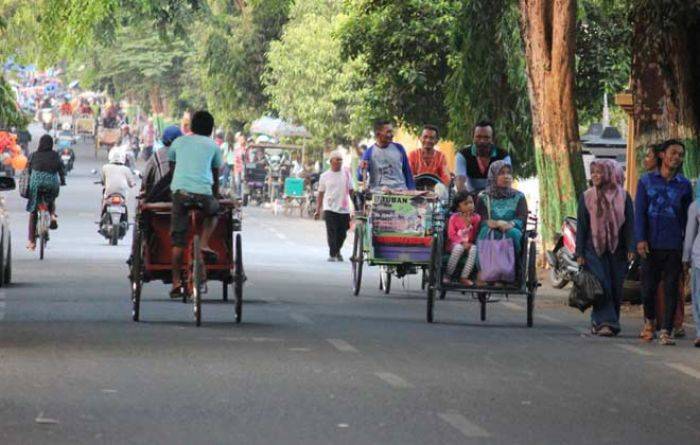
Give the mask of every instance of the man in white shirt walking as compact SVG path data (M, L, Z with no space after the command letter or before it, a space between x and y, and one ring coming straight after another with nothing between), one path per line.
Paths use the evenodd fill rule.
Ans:
M318 206L314 218L319 219L322 213L326 224L328 245L329 245L329 262L344 261L340 252L347 235L350 221L350 193L352 189L352 179L348 170L342 168L343 156L340 151L333 151L330 156L330 168L320 176L318 190Z

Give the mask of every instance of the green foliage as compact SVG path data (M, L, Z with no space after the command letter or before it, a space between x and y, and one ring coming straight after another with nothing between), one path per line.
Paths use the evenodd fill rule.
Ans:
M79 66L74 63L69 72L79 74L84 86L100 90L106 90L118 97L126 96L138 102L147 110L152 100L159 100L162 95L174 101L178 99L183 86L182 77L186 75L185 62L192 52L187 41L179 37L168 38L160 35L155 26L143 22L137 25L127 25L116 30L114 38L108 43L95 43L91 48L85 48L82 52L83 57L77 58Z
M447 110L445 102L445 82L449 72L448 59L451 49L457 14L460 2L456 0L406 0L394 2L367 0L347 0L348 19L340 32L344 56L349 60L359 59L364 61L363 78L368 92L368 105L374 117L395 117L408 127L414 129L426 123L433 123L445 129L447 122Z
M599 121L602 115L604 93L608 93L612 100L613 95L624 90L628 83L630 74L632 29L629 20L630 9L627 1L597 0L580 1L577 25L576 70L576 102L580 124L586 125Z
M25 128L29 122L28 116L24 115L18 108L16 103L14 91L4 77L0 75L0 129L11 127Z
M264 92L261 79L265 70L265 56L272 41L279 39L283 27L286 22L291 0L256 0L248 2L248 6L234 14L225 10L218 12L214 11L197 29L200 50L197 55L197 61L203 66L200 75L206 95L207 103L218 119L229 125L239 125L257 118L267 107L267 97Z
M364 106L364 91L356 88L358 83L359 61L344 62L341 57L341 47L335 31L345 18L336 1L297 0L290 14L290 20L284 28L284 33L279 41L272 42L268 54L267 70L264 76L265 92L270 97L270 105L285 119L305 126L313 136L310 145L320 148L338 144L347 144L365 134L369 124Z
M499 146L511 153L518 174L527 178L535 173L530 108L525 71L525 61L519 29L519 11L517 2L509 0L495 0L490 2L476 1L464 1L458 17L458 30L455 34L455 48L450 57L451 73L446 84L449 119L449 137L459 144L471 143L474 125L480 120L487 119L494 122L496 139Z
M54 62L64 58L70 58L77 49L89 47L95 39L108 42L115 38L119 28L125 25L154 25L161 35L180 35L189 30L189 26L198 11L206 9L206 0L41 0L39 19L38 37L47 61Z
M35 36L37 32L36 10L32 2L28 2L24 0L0 0L0 60L4 60L8 57L14 57L15 60L21 63L26 63L33 62L37 57L39 53L39 48Z

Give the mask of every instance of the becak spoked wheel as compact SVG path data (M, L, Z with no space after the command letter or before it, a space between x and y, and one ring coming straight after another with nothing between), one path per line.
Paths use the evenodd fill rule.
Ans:
M364 255L363 245L364 239L364 222L358 221L355 227L355 233L353 245L353 253L351 258L350 258L352 270L353 290L353 295L358 296L360 291L362 278Z

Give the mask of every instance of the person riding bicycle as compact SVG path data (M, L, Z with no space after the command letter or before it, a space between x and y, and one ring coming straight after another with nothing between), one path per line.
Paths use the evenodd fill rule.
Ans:
M383 189L398 190L404 189L415 190L415 185L413 175L406 152L403 146L393 141L393 126L390 121L378 120L374 125L376 142L364 152L358 171L358 179L362 181L363 169L368 171L370 179L369 186L372 191Z
M172 242L172 288L170 294L171 298L181 298L183 293L181 272L184 248L188 245L189 217L188 213L193 204L199 206L204 217L201 238L201 252L206 262L216 262L217 254L209 245L209 239L216 227L219 205L218 198L218 187L219 169L222 164L221 152L210 136L214 128L214 118L208 111L198 111L191 118L191 129L193 134L177 138L173 143L168 153L173 175L171 184L172 198L171 232Z
M432 125L424 125L420 138L421 146L419 149L411 151L408 155L409 163L414 177L426 174L432 175L440 179L445 186L449 186L450 182L450 173L445 155L441 152L435 149L435 146L439 140L439 131L437 127Z
M55 230L58 226L55 210L55 200L59 193L59 187L65 184L65 172L59 153L53 150L54 139L46 133L40 139L38 149L30 156L27 168L30 175L26 211L30 213L29 220L27 249L32 250L36 249L36 212L40 196L46 203L51 216L50 229Z

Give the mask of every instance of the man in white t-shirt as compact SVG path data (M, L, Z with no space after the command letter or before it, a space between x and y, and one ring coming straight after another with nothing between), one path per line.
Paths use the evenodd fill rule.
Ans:
M330 156L330 162L331 168L320 176L318 190L318 206L314 218L319 219L322 213L326 224L328 245L330 254L328 260L329 262L344 261L340 252L349 230L350 216L350 193L352 189L352 179L348 170L342 168L343 156L340 151L333 151Z

